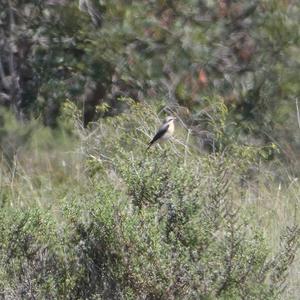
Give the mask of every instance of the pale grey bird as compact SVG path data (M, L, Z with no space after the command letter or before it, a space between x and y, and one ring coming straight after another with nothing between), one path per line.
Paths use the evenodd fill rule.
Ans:
M167 140L173 135L175 127L174 125L175 117L171 116L167 116L165 120L161 127L160 127L155 135L148 145L147 150L153 145L153 144L162 142Z

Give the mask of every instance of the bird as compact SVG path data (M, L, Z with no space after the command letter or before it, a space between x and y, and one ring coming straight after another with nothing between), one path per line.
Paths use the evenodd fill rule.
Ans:
M148 150L153 144L162 142L168 140L173 135L175 127L174 124L174 122L176 118L172 116L167 116L165 120L153 138L149 143L147 149Z

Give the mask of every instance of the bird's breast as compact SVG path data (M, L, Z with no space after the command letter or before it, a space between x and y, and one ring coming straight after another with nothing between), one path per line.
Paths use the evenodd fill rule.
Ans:
M167 131L162 138L164 139L168 139L173 135L174 131L174 125L172 122L171 125L170 123Z
M174 132L174 123L173 122L169 125L169 129L168 127L169 131L168 129L169 133L172 135Z

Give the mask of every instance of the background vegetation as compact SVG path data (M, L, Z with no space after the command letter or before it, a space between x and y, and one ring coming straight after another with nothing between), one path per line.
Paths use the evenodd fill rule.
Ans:
M300 120L298 99L299 95L299 2L290 0L235 1L94 1L90 0L76 1L61 0L35 1L4 0L0 4L0 143L1 147L0 192L0 293L4 299L274 299L297 299L299 294L299 187ZM146 153L144 148L163 117L171 113L178 117L175 139L163 147L157 147Z

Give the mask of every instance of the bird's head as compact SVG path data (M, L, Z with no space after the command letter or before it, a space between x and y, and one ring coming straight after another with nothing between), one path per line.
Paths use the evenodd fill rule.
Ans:
M176 118L172 116L167 116L165 120L165 123L170 123L174 122Z

